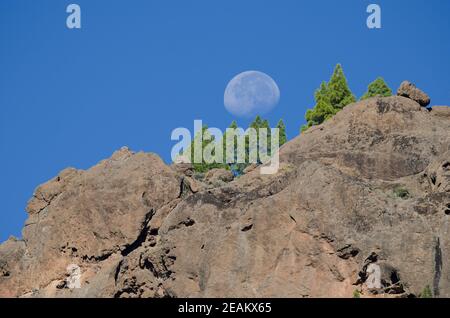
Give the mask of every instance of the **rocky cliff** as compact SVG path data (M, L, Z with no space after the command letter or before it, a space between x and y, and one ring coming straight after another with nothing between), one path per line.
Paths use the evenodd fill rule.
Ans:
M195 178L186 164L166 166L157 155L121 149L110 158L87 170L66 169L55 178L37 188L27 207L29 216L23 230L23 240L11 238L0 246L0 296L29 297L351 297L357 289L363 296L392 297L418 296L427 285L435 296L450 297L450 240L449 236L450 196L450 107L425 108L422 96L418 100L407 91L416 88L406 87L398 96L370 99L347 106L332 119L285 144L280 151L280 169L276 175L260 175L258 166L248 169L246 174L233 180L223 171L213 171L204 179ZM381 286L368 286L370 264L378 265L381 276ZM77 267L81 288L72 288L67 269Z

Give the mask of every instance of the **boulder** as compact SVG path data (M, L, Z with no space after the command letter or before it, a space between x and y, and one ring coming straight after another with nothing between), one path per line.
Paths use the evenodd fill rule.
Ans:
M403 81L405 82L402 82L397 92L397 95L409 98L415 101L424 107L428 106L430 103L430 97L425 93L419 89L412 83L408 81Z

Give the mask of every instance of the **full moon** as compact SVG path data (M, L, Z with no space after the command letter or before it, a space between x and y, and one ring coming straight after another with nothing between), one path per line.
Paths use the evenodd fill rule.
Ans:
M278 86L272 78L266 74L258 71L246 71L235 76L228 84L225 90L224 97L224 104L226 109L232 114L239 117L249 117L257 115L262 115L267 113L271 110L279 103L280 93Z

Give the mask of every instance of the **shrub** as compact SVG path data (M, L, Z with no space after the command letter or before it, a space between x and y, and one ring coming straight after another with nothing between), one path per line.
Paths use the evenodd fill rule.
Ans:
M428 284L423 290L420 295L420 298L433 298L433 295L431 290Z
M376 80L369 84L367 91L361 98L361 100L367 99L367 98L379 96L380 97L385 97L392 96L392 91L388 86L382 77L378 77Z
M409 192L406 188L402 187L398 187L394 189L394 192L395 196L404 199L406 199L410 197L410 193Z

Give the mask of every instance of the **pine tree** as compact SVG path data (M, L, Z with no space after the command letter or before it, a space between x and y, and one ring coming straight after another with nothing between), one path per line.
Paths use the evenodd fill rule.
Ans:
M233 128L234 129L238 128L237 122L234 120L233 120L229 127L229 128Z
M271 156L271 130L270 125L268 120L263 120L260 127L266 129L266 143L267 141L266 147L266 151L267 155ZM258 130L258 148L260 144L260 139L259 132Z
M214 137L210 134L206 125L203 125L202 130L197 133L192 141L189 147L190 152L190 159L194 169L197 172L204 173L211 169L216 168L223 168L228 169L228 165L221 163L206 163L203 157L203 151L208 144L216 142ZM202 161L195 163L195 140L198 140L202 135L202 148L198 151L202 151Z
M250 154L254 149L252 148L256 147L256 150L258 154L257 158L259 162L259 147L258 149L259 141L259 129L262 127L263 121L259 115L257 115L253 121L251 123L249 127L255 129L257 138L256 139L256 145L250 145L250 138L247 136L245 139L246 160L246 164L249 165L250 163Z
M277 124L276 128L280 129L279 130L279 145L280 147L287 142L286 128L284 123L282 119L281 118Z
M341 65L337 64L335 68L332 76L328 84L327 91L328 97L331 104L334 108L339 110L343 108L347 105L356 101L355 97L350 90L345 76Z
M260 116L258 115L257 115L254 120L250 123L249 128L251 128L255 129L256 133L256 136L260 135L259 134L259 128L260 128L262 124L262 120ZM246 150L247 154L249 151L249 147L250 147L249 143L249 139L250 138L246 137Z
M193 140L191 141L190 150L190 159L192 164L195 171L200 172L204 172L208 171L207 166L204 162L203 157L203 150L205 146L209 144L212 140L206 140L205 136L208 136L208 128L206 125L202 125L202 130L196 133ZM200 138L204 138L202 140L202 149L198 150L202 152L202 162L195 162L195 154L196 148L195 146L196 142L194 142Z
M268 120L266 119L262 121L260 128L266 128L270 134L270 125Z
M315 96L316 105L311 109L307 110L305 117L308 123L301 127L301 132L305 131L312 126L320 124L334 116L337 112L349 104L357 100L350 90L341 65L337 64L331 77L329 83L322 82L320 87L316 91L314 96Z
M224 163L226 163L227 157L226 158L227 150L227 142L226 144L227 138L227 132L225 132L223 136L222 143L223 141L223 151L224 157L223 155L224 161ZM233 141L234 146L233 148L234 162L236 162L237 158L237 136L234 136L234 143ZM228 128L233 129L237 129L238 127L237 123L234 119Z
M392 91L388 86L382 77L378 77L376 80L369 84L367 91L361 98L361 100L367 99L367 98L379 96L380 97L385 97L392 96Z
M329 95L328 86L327 82L322 82L320 87L316 91L314 95L315 96L316 104L312 109L308 109L305 115L305 119L307 120L307 124L302 126L301 131L305 131L312 126L321 124L321 123L330 118L337 112L337 109L333 108L332 104L331 104Z
M320 86L315 92L314 95L316 102L322 101L326 103L331 105L330 96L329 92L328 85L325 81L323 81Z
M255 128L258 132L258 130L262 125L263 121L259 115L258 114L250 125L251 128Z

